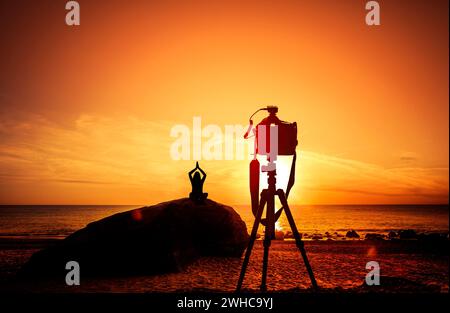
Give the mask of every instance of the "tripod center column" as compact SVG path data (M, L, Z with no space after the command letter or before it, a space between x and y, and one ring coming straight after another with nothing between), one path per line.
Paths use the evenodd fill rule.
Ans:
M267 219L266 230L266 236L269 238L266 238L270 240L275 238L275 206L276 184L276 172L275 170L273 171L269 171L268 174L268 189L267 210L266 215Z

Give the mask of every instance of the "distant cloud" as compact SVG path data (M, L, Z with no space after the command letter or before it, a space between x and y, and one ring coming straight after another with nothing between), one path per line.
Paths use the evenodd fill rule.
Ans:
M401 153L399 158L400 158L401 161L407 161L405 162L415 161L419 159L419 155L413 152L404 152L402 153Z
M38 115L19 116L6 114L0 117L0 188L0 202L13 202L17 199L40 199L41 194L48 194L48 198L55 196L54 190L58 190L58 196L80 198L91 203L101 194L109 203L144 202L148 199L164 199L185 195L190 191L186 172L194 165L194 161L174 161L170 159L169 148L173 139L169 135L173 122L167 121L146 121L134 116L110 117L87 114L81 115L70 123L58 124ZM448 168L421 167L409 162L394 168L387 168L380 165L309 151L299 150L296 180L292 198L295 202L335 202L351 202L354 197L363 197L361 201L389 201L393 199L397 202L443 202L448 195ZM248 199L248 161L203 161L208 175L206 190L217 199L232 203L246 203ZM283 172L282 167L290 167L290 161L283 162L280 157L280 168L277 178L279 186L285 186L288 173L288 169ZM419 158L416 154L408 152L398 156L405 161ZM314 193L320 198L311 198ZM97 193L91 192L94 187Z
M143 172L160 171L165 168L160 164L163 158L161 156L167 154L167 129L171 124L163 122L159 123L143 121L131 116L115 119L89 115L82 115L71 125L62 126L38 116L28 116L26 120L16 120L3 117L0 121L0 174L11 179L15 177L19 179L26 177L30 179L68 182L109 184L116 183L122 184L126 182L137 183L142 177Z
M75 180L63 179L59 179L54 181L58 182L74 184L92 184L99 185L97 184L104 185L113 184L110 182L95 181L85 180Z
M448 181L449 167L411 167L407 166L392 168L386 168L382 166L359 161L320 154L309 151L306 151L302 154L305 170L309 169L314 172L317 178L317 174L321 173L320 179L313 179L305 182L304 187L310 190L326 192L345 193L354 193L374 196L391 197L399 197L408 198L412 201L419 198L423 201L444 201L448 197L449 183Z

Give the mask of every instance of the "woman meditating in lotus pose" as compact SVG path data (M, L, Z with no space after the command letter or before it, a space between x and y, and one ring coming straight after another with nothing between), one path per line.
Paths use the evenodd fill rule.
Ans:
M192 187L192 191L189 196L190 199L196 202L202 202L207 198L208 194L209 193L203 193L203 185L207 175L206 174L199 166L198 161L196 163L196 167L192 170L189 172L189 176ZM200 176L200 172L204 176L202 177Z

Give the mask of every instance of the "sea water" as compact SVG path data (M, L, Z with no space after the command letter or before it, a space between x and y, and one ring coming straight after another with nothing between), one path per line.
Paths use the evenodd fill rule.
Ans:
M390 231L397 231L403 229L412 229L418 232L428 233L433 232L446 233L449 229L449 205L298 205L291 208L297 227L302 234L324 234L328 232L332 234L336 233L344 235L349 230L353 229L363 237L365 233L375 233L386 234ZM0 238L63 238L77 230L84 227L89 223L117 213L141 207L143 205L126 205L122 206L102 205L36 205L16 206L2 205L0 209ZM237 205L233 207L245 222L250 233L254 218L248 205ZM284 213L277 224L277 228L285 233L291 230ZM262 227L258 231L262 233Z

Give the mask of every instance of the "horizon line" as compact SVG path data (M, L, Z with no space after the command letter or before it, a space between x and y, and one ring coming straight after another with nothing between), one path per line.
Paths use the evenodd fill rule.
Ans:
M294 203L289 206L356 206L360 205L369 206L389 206L387 205L396 206L406 206L410 205L423 206L449 206L449 203L358 203L336 204L327 203L321 204L296 204ZM15 203L17 204L5 203L7 204L0 203L0 206L149 206L156 205L160 203L172 201L173 200L168 200L152 204L88 204L90 203L84 204L49 204L45 204ZM251 204L224 204L230 206L251 206Z

